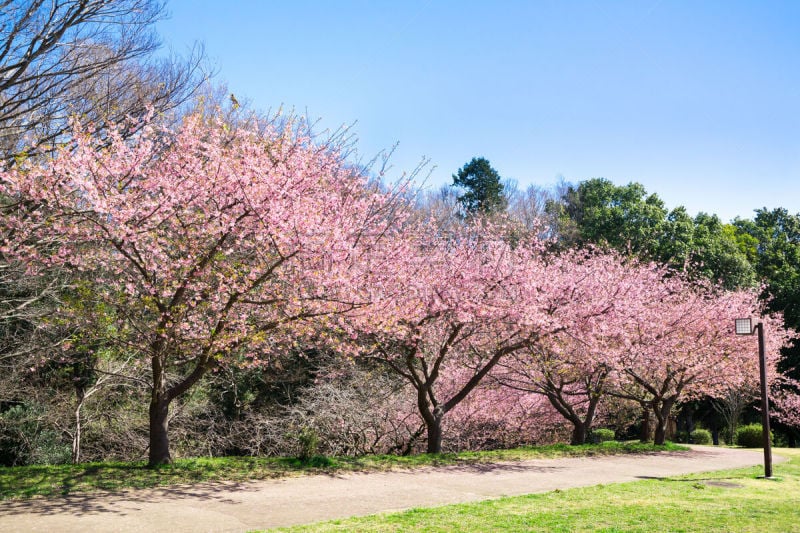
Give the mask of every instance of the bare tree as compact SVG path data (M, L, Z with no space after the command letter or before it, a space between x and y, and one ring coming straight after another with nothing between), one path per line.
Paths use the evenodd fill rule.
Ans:
M457 195L457 191L448 185L444 185L439 188L434 190L420 191L416 198L415 208L414 212L419 220L434 221L441 233L451 233L462 227L464 223L463 219L459 216Z
M29 382L32 368L37 367L37 361L56 344L60 328L55 325L53 318L56 311L61 306L61 295L71 282L64 272L55 269L42 275L33 275L18 263L5 261L0 254L0 414L8 407L31 397Z
M552 200L553 194L551 191L535 185L531 185L523 191L509 185L504 188L508 191L508 211L511 217L521 223L524 228L529 229L538 229L546 217L546 205L548 201Z
M164 15L164 4L157 0L0 0L0 147L6 166L21 157L28 157L52 150L69 128L69 117L76 116L91 121L100 130L129 116L141 116L151 107L159 112L171 110L187 100L203 80L201 51L194 51L189 59L170 58L156 59L154 54L160 45L152 26Z
M739 422L744 411L757 397L757 391L750 386L745 385L737 387L732 386L728 388L725 394L718 398L712 399L712 405L715 411L717 411L723 419L726 425L725 434L724 438L727 444L733 444Z
M160 45L153 25L164 16L164 3L159 0L0 0L0 168L7 168L28 159L46 155L69 137L71 117L91 123L99 136L113 124L137 124L127 119L141 117L150 112L167 115L187 101L207 78L202 68L204 57L199 47L187 58L155 56ZM63 317L63 297L77 282L62 269L52 268L34 275L9 260L5 250L0 255L0 371L3 377L0 387L0 412L32 395L28 381L42 356L63 341L71 329ZM82 412L87 399L118 380L102 373L98 379L85 383L76 378L62 391L75 393L74 427L63 429L73 437L73 461L81 457ZM7 246L14 232L4 215L23 201L31 212L47 207L23 198L0 198L0 245ZM39 394L49 416L57 422L71 419L61 408L72 401ZM58 242L29 242L45 256L58 246ZM53 390L54 382L41 389Z

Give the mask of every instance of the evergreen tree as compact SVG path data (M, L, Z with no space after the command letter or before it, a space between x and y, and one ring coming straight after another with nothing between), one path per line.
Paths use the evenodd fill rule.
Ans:
M503 193L504 189L499 173L492 167L486 158L474 158L453 175L453 186L464 189L465 193L458 195L458 200L462 206L466 215L485 214L504 212L508 203Z

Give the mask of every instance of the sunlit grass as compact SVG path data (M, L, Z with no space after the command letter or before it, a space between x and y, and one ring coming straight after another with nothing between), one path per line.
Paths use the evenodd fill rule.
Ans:
M408 531L447 532L543 531L552 532L595 531L610 532L651 532L655 531L688 532L698 531L711 532L800 532L800 450L775 450L792 458L789 462L776 464L774 468L775 479L762 479L763 467L757 467L618 484L604 485L492 500L477 503L411 510L404 512L341 520L279 530L295 532L312 531L404 532Z
M380 471L394 469L504 461L514 461L541 458L637 453L687 449L676 445L657 446L634 443L607 442L599 445L569 446L561 445L530 447L494 451L415 455L409 456L377 455L354 458L317 456L305 461L294 458L231 457L180 459L169 465L149 469L144 463L109 462L68 465L14 467L0 467L0 499L63 495L97 491L116 491L133 488L144 488L204 482L240 482L311 473L353 471Z

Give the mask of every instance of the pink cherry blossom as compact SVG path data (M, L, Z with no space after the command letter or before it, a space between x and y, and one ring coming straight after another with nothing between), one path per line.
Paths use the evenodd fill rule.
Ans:
M150 464L170 461L167 429L169 404L190 389L211 369L224 364L260 365L279 340L311 335L310 323L363 304L350 289L370 248L390 232L393 221L392 197L371 190L365 177L345 162L334 146L316 144L302 124L250 124L233 130L225 124L193 115L174 131L147 124L133 140L125 141L113 130L105 140L76 123L73 143L62 148L51 162L21 166L1 174L2 194L21 201L8 218L14 239L4 243L4 253L12 253L33 270L52 264L68 266L93 278L95 290L137 334L129 342L141 351L152 367L152 396L150 408Z

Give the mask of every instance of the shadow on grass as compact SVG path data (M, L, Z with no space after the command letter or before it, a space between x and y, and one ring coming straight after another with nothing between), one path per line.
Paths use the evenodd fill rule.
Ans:
M0 500L19 498L67 496L77 493L87 493L95 496L99 493L113 493L125 490L148 489L169 486L214 482L227 484L285 476L290 471L308 467L301 467L276 461L268 463L248 460L251 458L238 458L213 462L201 459L177 461L173 464L149 468L143 463L103 463L76 465L9 467L0 469Z
M434 473L445 473L450 472L480 474L485 473L522 472L554 473L565 469L564 467L554 466L533 465L529 463L521 462L512 462L507 462L490 463L484 462L467 462L455 464L425 465L411 468L397 468L390 471L395 474L423 475L427 472ZM326 474L336 477L340 477L344 474L375 474L374 470L365 470L361 471L333 471Z
M699 481L716 481L730 479L742 479L742 476L718 477L710 477L702 478L693 476L688 478L660 477L655 476L634 476L638 479L664 481L680 483L693 483Z
M407 457L387 456L371 456L359 458L314 456L304 460L286 457L275 458L239 457L181 459L172 464L149 468L143 463L93 463L77 465L37 466L0 468L0 500L38 497L70 497L76 494L87 494L79 498L87 501L99 494L160 487L173 487L170 491L180 490L179 485L196 485L201 483L240 484L245 482L279 478L300 473L340 477L348 473L413 470L433 468L472 473L529 470L537 468L520 461L567 457L591 457L622 454L648 455L677 450L660 447L633 445L625 443L607 443L593 446L571 446L561 445L492 452L456 454L425 454ZM557 472L559 467L540 467L540 472Z

